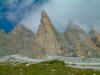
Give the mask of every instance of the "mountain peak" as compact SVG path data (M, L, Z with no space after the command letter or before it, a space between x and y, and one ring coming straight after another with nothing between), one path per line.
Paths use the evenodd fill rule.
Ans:
M45 10L44 9L42 12L42 16L48 15L47 14Z
M1 36L5 35L5 31L3 29L1 30L0 31L0 35L3 35Z
M44 9L41 14L41 25L46 25L51 26L52 24L50 19L48 15Z
M58 54L58 51L62 51L60 49L60 45L57 39L57 32L50 19L46 12L43 10L41 16L41 23L39 27L38 31L36 35L36 39L39 45L44 49L45 49L44 52L48 55L56 55L61 53L59 52Z
M89 35L94 43L96 44L96 46L100 48L100 35L94 28L90 28Z
M56 30L54 26L53 26L51 21L48 15L45 10L43 10L41 16L41 22L38 30L38 34L46 33L50 34L48 33L56 33Z
M76 25L70 24L72 25L69 25L67 29L69 29L80 30L81 28L77 25Z

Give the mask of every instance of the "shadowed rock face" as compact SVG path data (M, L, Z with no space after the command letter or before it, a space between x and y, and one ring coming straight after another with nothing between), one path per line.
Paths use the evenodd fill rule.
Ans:
M80 58L80 56L85 57L92 57L93 55L93 57L97 55L97 53L95 52L99 51L100 53L100 49L96 46L85 32L79 27L75 25L69 25L65 33L65 36L69 44L68 48L70 49L68 50L72 50L72 53L73 51L75 56L79 56Z
M46 55L55 55L66 56L70 56L87 57L95 57L100 56L100 35L96 33L91 31L90 34L92 34L91 38L79 27L75 25L71 24L68 27L65 32L66 33L59 33L52 24L50 19L45 11L43 11L42 14L41 18L41 22L37 33L36 34L36 35L31 31L22 25L18 25L14 28L12 32L7 35L6 35L4 31L0 31L0 56L3 56L17 54L34 58L39 58Z
M94 43L96 44L96 46L100 48L100 33L97 32L93 29L91 29L89 33L89 35Z

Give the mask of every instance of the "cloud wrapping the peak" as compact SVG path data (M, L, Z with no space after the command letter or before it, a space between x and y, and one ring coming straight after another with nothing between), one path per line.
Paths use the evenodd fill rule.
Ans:
M92 24L94 24L94 27L98 28L99 27L100 27L98 24L100 24L99 19L100 21L100 14L99 16L100 11L99 9L100 5L100 1L98 0L49 0L49 1L45 3L39 7L35 7L37 8L35 10L33 6L33 9L30 11L29 11L21 22L22 23L29 28L35 32L36 32L40 23L41 16L41 12L42 10L46 10L52 21L52 22L56 28L60 31L65 31L65 30L68 25L69 24L67 24L69 20L73 20L75 23L81 25L79 26L86 30L88 30L88 26Z

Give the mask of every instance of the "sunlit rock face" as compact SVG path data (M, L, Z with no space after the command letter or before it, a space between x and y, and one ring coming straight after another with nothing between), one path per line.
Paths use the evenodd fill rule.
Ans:
M41 23L39 27L38 31L36 35L36 39L37 41L45 51L44 51L46 55L61 55L62 53L61 46L58 40L58 33L54 27L53 26L46 12L44 11L42 12Z

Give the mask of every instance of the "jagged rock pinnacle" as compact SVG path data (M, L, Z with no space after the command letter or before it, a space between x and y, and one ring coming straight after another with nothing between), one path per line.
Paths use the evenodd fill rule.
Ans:
M51 22L49 17L45 11L43 9L41 16L41 23L39 27L38 31L36 35L36 39L39 44L40 45L44 48L42 49L45 49L45 52L48 56L48 54L51 55L57 55L61 53L60 47L61 48L59 43L57 39L57 34L56 36L57 32L53 25L52 26L52 22Z
M42 16L46 16L47 14L45 10L42 11Z
M52 25L51 21L45 10L43 10L41 16L41 24L44 25Z
M41 34L45 33L43 34L48 33L48 36L50 34L51 36L51 32L53 34L57 33L57 32L50 19L45 10L43 10L41 14L41 22L38 30L37 35Z
M5 35L5 31L3 29L1 30L0 31L0 35L3 35L1 36Z
M96 46L100 48L100 34L92 27L90 27L89 35L94 43L96 44Z

